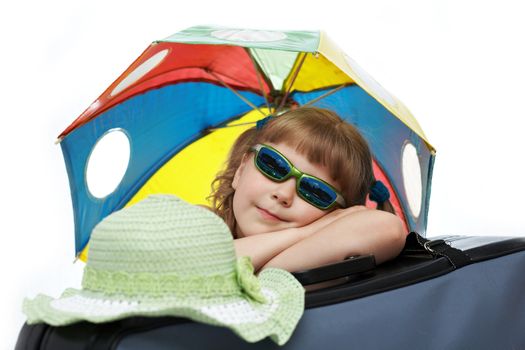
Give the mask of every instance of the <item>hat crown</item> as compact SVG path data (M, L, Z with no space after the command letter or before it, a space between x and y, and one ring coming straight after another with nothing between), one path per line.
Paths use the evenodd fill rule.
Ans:
M152 195L131 207L115 212L107 217L94 228L91 238L87 266L101 271L130 273L175 274L182 277L188 276L224 275L234 271L236 258L231 233L222 219L207 209L189 204L174 196L168 195Z

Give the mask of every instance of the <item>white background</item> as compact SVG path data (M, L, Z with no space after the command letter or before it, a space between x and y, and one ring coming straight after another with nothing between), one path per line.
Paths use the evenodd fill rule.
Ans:
M0 346L11 350L24 319L20 309L23 297L43 293L57 297L65 287L79 287L83 263L72 264L74 252L73 221L68 182L60 148L53 143L57 135L77 117L151 42L193 25L204 24L266 29L322 29L380 83L408 106L437 150L428 227L429 234L525 235L525 222L521 200L524 196L523 140L525 61L523 38L525 31L524 11L518 1L463 1L459 0L369 1L214 1L96 1L82 2L50 0L38 1L3 2L0 9L1 48L0 61L1 134L0 141L1 227L0 264L3 283L0 289Z

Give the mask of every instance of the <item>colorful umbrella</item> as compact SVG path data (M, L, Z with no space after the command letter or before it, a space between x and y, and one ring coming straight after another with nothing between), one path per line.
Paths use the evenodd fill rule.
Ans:
M192 203L206 205L212 179L221 168L231 145L237 136L264 116L281 111L291 105L301 106L310 105L331 109L358 128L368 142L373 153L375 178L382 179L390 190L392 203L408 229L425 234L433 164L435 151L426 138L420 126L405 106L385 90L342 51L321 31L280 31L233 29L219 27L197 26L152 43L128 69L68 127L59 136L69 178L74 212L76 253L84 260L91 231L98 222L114 211L134 203L153 193L173 193ZM109 150L105 147L111 143L119 145L125 152L121 158L100 164L97 159ZM111 188L99 191L95 183L102 178L91 175L96 167L109 177L117 177Z

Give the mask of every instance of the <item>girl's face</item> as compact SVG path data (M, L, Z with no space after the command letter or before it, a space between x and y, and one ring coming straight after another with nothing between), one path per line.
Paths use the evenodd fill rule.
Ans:
M305 226L330 212L319 209L308 203L298 196L296 189L296 179L292 177L283 182L274 182L262 174L256 167L254 163L254 153L248 153L244 158L235 175L231 186L235 189L233 200L233 209L237 224L237 237L241 237L282 230L288 228ZM303 172L317 177L338 188L338 184L330 177L328 169L320 165L310 163L306 157L296 151L285 143L265 143L279 151L297 168Z

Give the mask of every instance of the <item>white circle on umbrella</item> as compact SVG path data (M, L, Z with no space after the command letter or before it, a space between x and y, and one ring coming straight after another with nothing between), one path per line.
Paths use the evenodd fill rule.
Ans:
M165 49L160 51L145 61L136 68L130 73L111 91L110 96L114 96L116 95L133 84L153 69L164 60L168 53L170 49Z
M422 202L422 186L421 169L418 155L416 149L412 143L406 141L402 151L402 171L404 187L410 211L415 218L419 218Z
M128 167L130 156L130 142L126 133L121 129L111 129L99 138L91 152L88 159L86 169L86 182L89 193L97 198L103 198L114 192L122 180Z
M276 31L252 30L223 29L225 30L217 30L212 32L210 35L219 39L231 41L252 42L269 42L283 40L287 38L286 34L282 32Z

